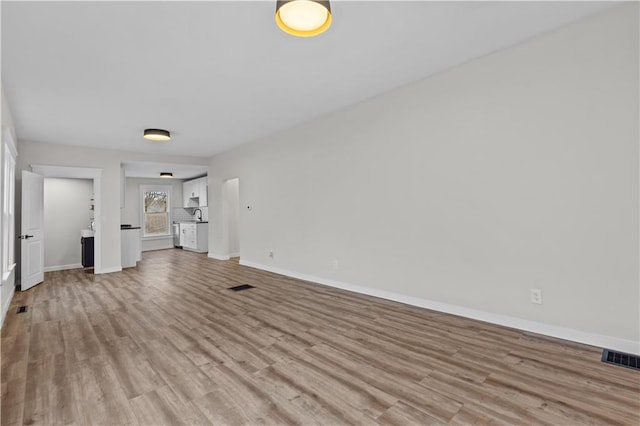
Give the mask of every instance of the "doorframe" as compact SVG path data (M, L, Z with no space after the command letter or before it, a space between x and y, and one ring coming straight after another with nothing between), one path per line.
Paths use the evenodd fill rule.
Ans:
M229 233L230 211L230 204L228 186L229 182L238 179L238 207L237 205L238 214L236 218L237 226L236 234L240 242L240 217L239 213L240 197L240 177L230 177L222 181L221 189L222 191L221 198L222 202L221 209L221 221L222 227L221 231L223 255L214 257L221 260L227 260L231 258L231 256L240 256L240 253L230 253L230 237Z
M47 178L62 178L93 179L94 205L94 219L95 223L94 246L94 274L102 274L101 247L102 222L101 203L101 180L103 169L99 168L91 168L64 166L40 165L30 165L32 172L39 174Z
M235 234L237 241L237 251L231 253L230 238L230 233L231 205L229 197L229 188L227 187L226 195L227 205L227 216L226 220L227 234L227 238L228 250L230 258L233 257L240 257L240 177L234 177L224 181L224 184L228 185L232 181L237 180L237 188L235 212L236 212L235 219L235 226L236 224Z

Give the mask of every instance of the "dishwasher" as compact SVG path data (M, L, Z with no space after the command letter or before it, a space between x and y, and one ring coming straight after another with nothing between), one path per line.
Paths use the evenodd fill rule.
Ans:
M173 243L175 248L183 248L180 244L180 224L178 223L174 223L173 226Z

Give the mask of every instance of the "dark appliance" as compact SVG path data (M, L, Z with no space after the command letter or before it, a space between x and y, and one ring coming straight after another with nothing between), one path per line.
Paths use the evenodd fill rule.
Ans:
M81 244L82 248L81 253L81 262L84 267L94 267L94 237L81 237Z

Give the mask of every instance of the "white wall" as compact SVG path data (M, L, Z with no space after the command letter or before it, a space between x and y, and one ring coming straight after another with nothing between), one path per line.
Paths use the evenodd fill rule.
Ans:
M156 179L148 178L126 178L125 208L121 210L121 223L136 226L142 226L141 219L141 210L140 185L168 185L172 187L171 198L171 208L181 207L183 203L182 196L182 180L161 178ZM143 240L142 245L142 251L156 250L173 247L173 237L167 238L159 238Z
M503 51L482 58L284 132L214 157L210 164L210 254L224 255L220 200L223 180L238 176L242 182L240 232L243 263L359 290L592 343L607 343L640 353L638 251L638 4L627 4ZM544 305L534 305L529 301L531 287L543 289ZM273 249L274 260L266 255Z
M81 267L81 256L80 229L89 229L90 219L92 214L89 208L93 190L93 181L88 179L78 179L44 178L44 231L45 253L45 271L69 269Z
M101 243L101 252L102 270L96 272L103 273L121 270L120 199L120 177L122 161L140 161L164 163L203 165L208 164L206 159L195 157L141 153L123 151L96 149L66 145L43 143L19 140L18 145L19 156L17 162L18 178L21 170L30 170L30 165L70 166L77 167L99 168L103 170L101 181L101 193L102 217L96 218L102 228ZM17 179L16 185L20 187L21 181ZM17 208L20 204L20 198L17 199Z

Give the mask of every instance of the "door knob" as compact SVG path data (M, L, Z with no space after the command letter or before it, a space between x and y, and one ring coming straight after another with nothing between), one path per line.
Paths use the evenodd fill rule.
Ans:
M33 235L21 235L20 234L19 239L27 239L32 238L35 236Z

